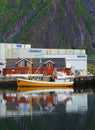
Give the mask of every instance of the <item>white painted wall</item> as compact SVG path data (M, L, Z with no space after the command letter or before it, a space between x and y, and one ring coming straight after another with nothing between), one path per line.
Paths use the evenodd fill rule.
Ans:
M14 43L0 43L0 60L7 60L5 59L9 56L14 56L13 55L14 52L15 54L14 49L17 49L26 48L24 49L29 48L27 49L31 48L31 45L30 44L26 44ZM11 54L10 52L11 49ZM19 54L19 53L18 52L18 54ZM13 57L11 57L11 58L12 58Z

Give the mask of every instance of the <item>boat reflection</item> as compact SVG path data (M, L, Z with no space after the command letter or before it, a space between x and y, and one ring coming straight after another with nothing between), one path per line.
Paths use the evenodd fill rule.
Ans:
M71 89L65 90L65 89L60 90L56 89L58 90L54 90L36 91L32 91L24 93L8 92L4 91L4 92L0 94L0 116L13 116L26 115L30 115L36 113L40 113L61 112L67 113L86 112L88 109L87 93L85 94L75 94L73 90Z

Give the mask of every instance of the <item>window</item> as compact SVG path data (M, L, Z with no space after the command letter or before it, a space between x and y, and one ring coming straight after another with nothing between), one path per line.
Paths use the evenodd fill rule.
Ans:
M19 63L19 66L29 66L29 63L27 61L23 61Z
M52 64L50 63L47 65L52 67Z
M19 63L19 66L24 66L24 61L23 61Z

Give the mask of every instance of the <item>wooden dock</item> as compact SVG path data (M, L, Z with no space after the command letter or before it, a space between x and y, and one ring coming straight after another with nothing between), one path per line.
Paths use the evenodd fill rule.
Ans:
M79 76L74 79L74 90L77 91L81 92L82 91L91 91L89 90L94 91L95 91L95 76L93 75L91 76Z

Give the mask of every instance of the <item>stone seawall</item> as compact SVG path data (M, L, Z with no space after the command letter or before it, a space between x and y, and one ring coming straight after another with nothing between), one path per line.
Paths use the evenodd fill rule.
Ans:
M3 89L17 89L17 82L16 81L17 77L0 77L0 88Z
M95 76L79 76L75 78L74 79L74 91L78 92L87 91L91 90L92 92L92 90L95 91ZM18 77L0 77L0 88L3 89L17 89L17 81L16 81ZM25 77L21 77L19 78L23 78Z

